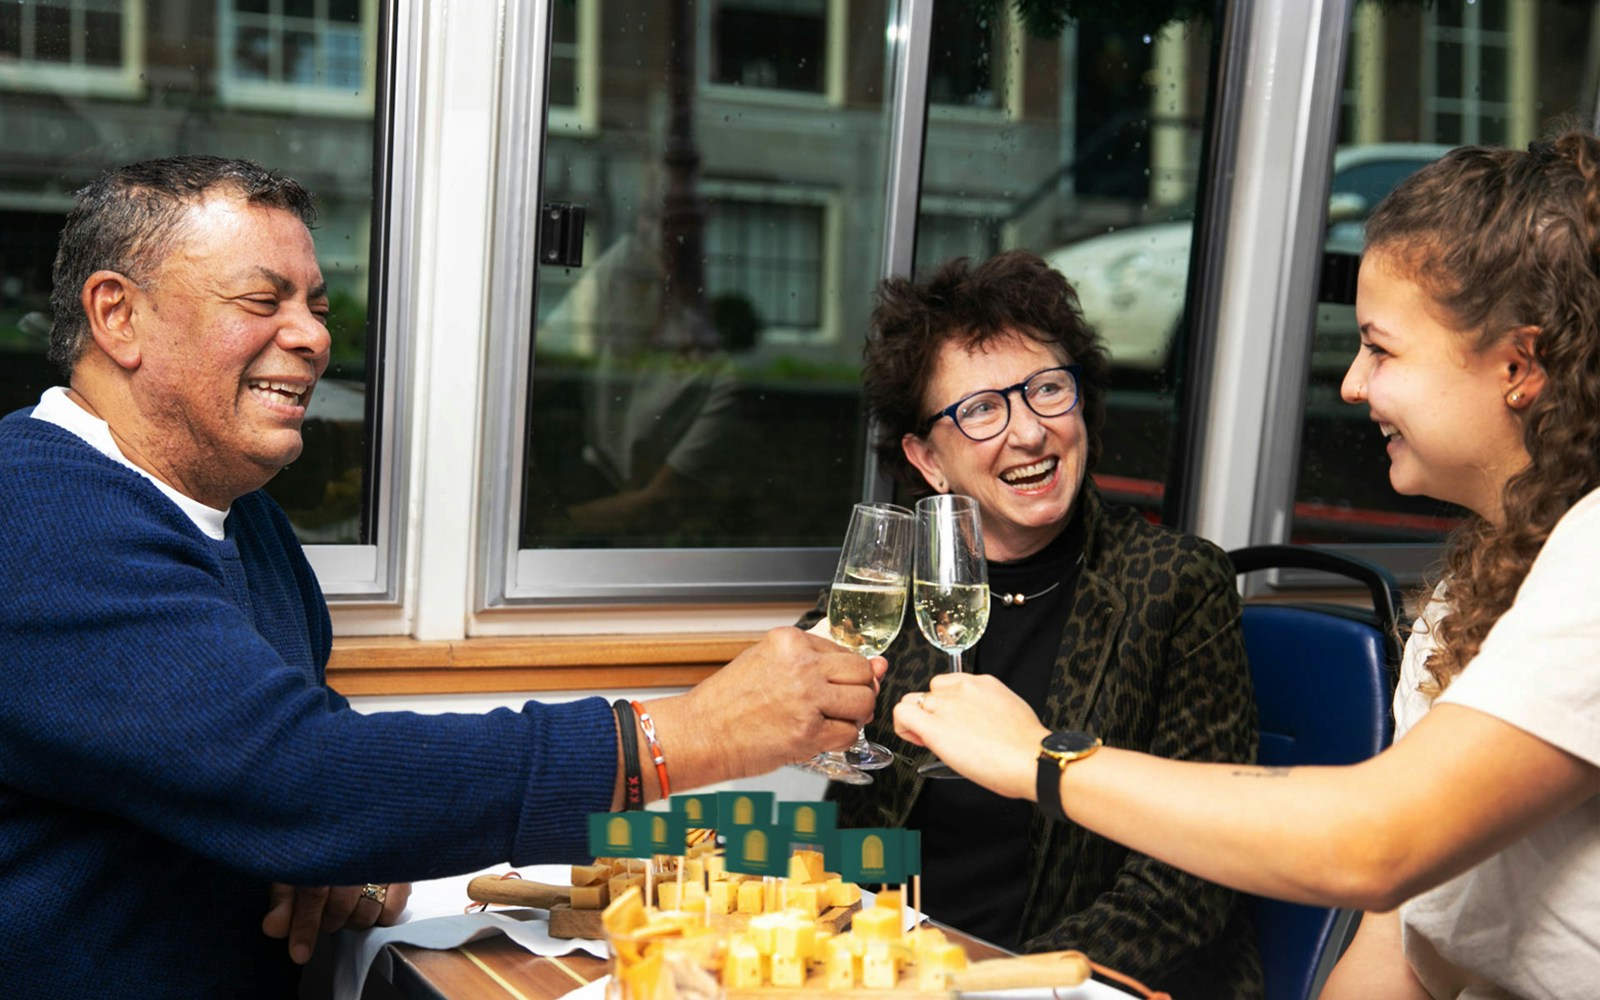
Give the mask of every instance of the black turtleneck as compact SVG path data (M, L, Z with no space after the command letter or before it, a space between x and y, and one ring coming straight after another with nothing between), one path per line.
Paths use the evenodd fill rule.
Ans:
M1026 864L1032 803L1005 798L963 779L926 779L905 825L922 833L923 907L929 916L1007 949L1017 949L1020 918L1031 877ZM981 640L962 657L964 670L995 675L1042 715L1083 551L1081 504L1076 503L1068 527L1041 551L1013 562L988 562L991 607L989 624ZM1025 603L1007 606L1000 597L1007 593L1027 595Z

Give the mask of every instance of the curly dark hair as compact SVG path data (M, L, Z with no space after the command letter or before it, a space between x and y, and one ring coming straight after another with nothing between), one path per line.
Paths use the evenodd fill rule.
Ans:
M1406 180L1375 209L1367 224L1368 254L1375 251L1433 298L1476 352L1492 347L1518 327L1538 327L1533 354L1547 381L1531 403L1519 413L1529 464L1505 483L1501 523L1471 516L1451 536L1443 569L1451 611L1435 628L1436 648L1427 665L1432 678L1424 692L1437 695L1473 660L1490 628L1507 609L1557 521L1581 498L1600 486L1600 139L1585 130L1572 130L1523 150L1461 146Z
M901 439L907 434L926 436L929 401L924 398L939 354L947 342L973 348L1017 333L1063 350L1070 362L1081 365L1080 394L1088 441L1087 471L1093 469L1099 457L1109 362L1103 343L1083 317L1076 292L1065 277L1034 253L1011 249L975 265L967 257L950 260L922 279L890 278L879 284L864 356L863 388L865 403L877 426L874 446L882 464L917 497L931 493L930 487L902 452Z
M53 268L51 301L53 316L48 357L68 378L89 341L90 331L80 298L85 281L97 270L112 270L140 283L148 280L171 251L186 221L188 210L219 188L239 195L251 204L292 211L309 228L317 217L312 195L296 182L249 161L197 154L149 160L112 169L75 193L76 204L66 218Z

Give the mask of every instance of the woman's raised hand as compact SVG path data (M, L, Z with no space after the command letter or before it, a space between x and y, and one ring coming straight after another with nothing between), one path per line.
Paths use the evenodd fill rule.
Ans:
M949 673L932 677L929 692L908 694L894 709L895 732L910 742L927 747L959 773L1003 796L1034 800L1036 769L1041 740L1049 732L1025 701L992 676Z

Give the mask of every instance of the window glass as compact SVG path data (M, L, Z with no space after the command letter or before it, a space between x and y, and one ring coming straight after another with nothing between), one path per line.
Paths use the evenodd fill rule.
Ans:
M373 377L369 308L375 210L373 103L378 7L370 0L185 0L157 5L140 0L32 0L0 6L0 91L6 139L0 178L0 413L33 404L44 390L64 378L47 364L51 270L59 231L75 191L112 165L187 151L249 158L299 179L317 196L321 219L314 233L332 304L333 361L311 402L302 457L268 486L306 542L344 543L370 542L373 427L366 413ZM334 91L341 96L330 111L321 102Z
M589 39L555 21L557 62L594 63L600 83L593 128L568 129L552 126L546 138L540 201L585 206L583 266L538 268L519 536L521 550L661 549L734 550L835 546L849 507L863 495L865 427L859 400L859 359L871 292L881 272L881 224L888 122L884 97L884 3L792 0L713 2L596 0L595 34ZM830 67L849 67L830 83Z
M1170 379L1186 294L1204 115L1212 84L1212 18L1153 25L1129 4L1126 16L1108 7L1081 21L1030 27L1008 6L941 0L936 5L930 99L977 105L967 94L991 93L982 105L1006 112L1000 121L946 113L936 104L929 116L915 263L920 272L954 256L985 257L1001 249L1022 248L1040 253L1065 275L1077 290L1086 316L1106 340L1114 367L1097 482L1106 496L1160 516L1174 404ZM958 57L967 65L938 65Z
M707 66L712 82L754 88L822 94L826 85L827 0L722 0L700 6L710 8L712 49Z
M1594 104L1593 40L1596 24L1596 3L1540 3L1528 0L1362 0L1352 18L1326 247L1330 253L1359 253L1361 226L1367 212L1398 180L1458 143L1522 145L1540 137L1545 126L1566 116L1591 122ZM1390 488L1383 439L1364 407L1342 403L1339 386L1358 345L1353 303L1324 302L1318 309L1292 526L1295 542L1436 544L1459 521L1462 511L1426 498L1400 496Z

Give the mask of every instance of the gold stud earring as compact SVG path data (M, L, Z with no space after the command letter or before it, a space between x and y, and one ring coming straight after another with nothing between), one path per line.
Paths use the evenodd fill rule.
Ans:
M1523 397L1521 391L1513 391L1508 398L1508 404L1514 407L1520 405Z

